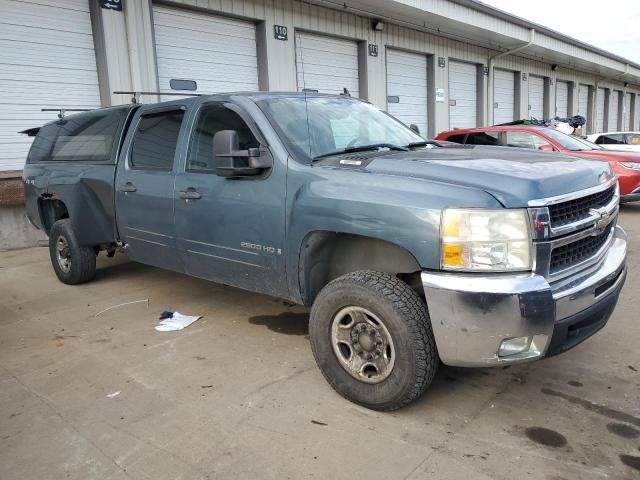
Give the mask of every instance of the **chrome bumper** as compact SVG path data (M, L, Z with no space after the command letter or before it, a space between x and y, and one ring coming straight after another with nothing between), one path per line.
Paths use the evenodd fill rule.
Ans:
M422 282L425 293L438 352L443 363L454 366L481 367L533 360L564 351L578 344L604 326L613 310L626 276L625 264L627 252L626 236L622 227L616 226L614 239L604 258L597 266L563 281L561 285L549 284L545 277L535 274L474 274L431 272L422 272ZM517 337L532 337L532 341L527 351L507 356L497 356L501 341Z

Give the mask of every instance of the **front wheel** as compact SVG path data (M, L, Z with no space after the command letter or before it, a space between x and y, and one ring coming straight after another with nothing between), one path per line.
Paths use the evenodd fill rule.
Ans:
M63 219L55 222L49 233L49 248L51 260L54 270L59 280L65 284L74 285L87 282L94 278L96 270L96 255L95 250L91 247L81 246L78 242L69 219Z
M347 274L332 281L320 292L312 307L309 330L312 350L318 366L327 380L336 391L346 398L365 407L377 410L395 410L417 399L427 388L433 380L439 361L426 304L408 285L392 275L373 271L361 271Z

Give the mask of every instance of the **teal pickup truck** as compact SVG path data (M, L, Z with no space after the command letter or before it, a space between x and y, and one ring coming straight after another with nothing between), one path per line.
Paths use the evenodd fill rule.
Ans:
M418 398L431 383L439 363L469 367L499 366L539 359L570 349L603 327L612 313L625 280L627 245L624 229L617 225L619 196L617 181L608 164L550 153L494 147L465 146L424 140L418 133L371 104L343 95L262 92L190 97L156 104L119 106L74 114L27 132L35 136L24 171L29 219L49 236L52 265L60 281L74 285L93 279L98 253L122 250L131 260L311 306L309 331L314 357L327 380L342 396L371 409L394 410Z

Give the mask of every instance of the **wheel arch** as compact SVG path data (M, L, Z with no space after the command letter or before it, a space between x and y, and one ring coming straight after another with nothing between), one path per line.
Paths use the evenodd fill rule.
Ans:
M305 305L311 305L322 288L334 279L351 272L362 270L373 270L396 275L410 285L420 296L425 297L421 288L420 277L421 267L413 254L405 248L397 244L380 239L348 233L324 231L312 231L305 236L300 249L298 268L298 276L301 299Z

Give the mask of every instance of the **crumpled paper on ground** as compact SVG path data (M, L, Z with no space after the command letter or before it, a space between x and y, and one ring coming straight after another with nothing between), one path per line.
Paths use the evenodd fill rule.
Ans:
M189 316L181 314L178 312L173 312L172 317L161 320L158 325L154 327L156 331L162 332L182 330L201 318L201 316Z

